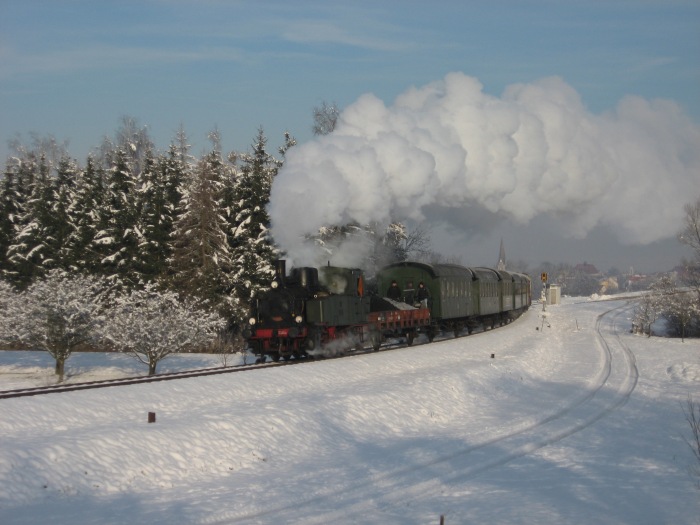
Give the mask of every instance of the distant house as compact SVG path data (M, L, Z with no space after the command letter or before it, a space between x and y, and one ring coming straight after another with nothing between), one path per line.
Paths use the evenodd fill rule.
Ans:
M625 287L627 291L635 291L644 290L648 289L650 284L652 280L649 276L645 275L637 274L627 276L627 281Z
M577 272L583 273L588 275L595 276L601 275L598 269L592 264L585 262L575 266L574 269Z

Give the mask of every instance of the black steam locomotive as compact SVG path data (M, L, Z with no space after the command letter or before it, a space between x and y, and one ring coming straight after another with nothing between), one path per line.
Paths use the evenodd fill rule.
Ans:
M458 335L463 328L470 333L476 326L491 327L508 322L521 314L531 303L530 279L526 275L481 268L467 268L456 265L430 265L412 262L397 263L383 268L377 275L378 294L366 294L364 276L362 270L329 266L318 268L308 267L294 268L287 276L285 261L278 261L271 288L254 300L248 322L242 331L251 351L262 361L269 357L274 360L343 353L352 348L369 346L377 349L387 337L403 337L410 346L418 334L424 333L431 341L438 332L449 330ZM390 299L383 296L392 280L405 292L399 299ZM427 292L421 302L409 290L416 283L422 283Z

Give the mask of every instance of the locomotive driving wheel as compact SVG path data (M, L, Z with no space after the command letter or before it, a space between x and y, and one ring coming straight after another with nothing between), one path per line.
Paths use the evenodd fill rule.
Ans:
M379 330L375 328L372 328L370 332L370 339L373 350L376 351L380 349L382 336Z
M411 331L406 334L407 347L408 346L412 346L413 343L416 335L414 331Z

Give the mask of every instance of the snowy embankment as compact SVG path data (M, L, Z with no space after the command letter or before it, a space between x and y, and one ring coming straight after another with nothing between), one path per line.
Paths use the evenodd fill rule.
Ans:
M690 393L700 398L700 362L697 342L642 338L628 333L630 309L622 302L584 302L548 308L546 319L537 306L511 325L483 334L395 351L254 372L0 401L0 523L196 523L302 523L435 524L443 514L447 523L697 523L700 508L696 481L688 472L694 458L684 439L690 432L681 407ZM157 412L157 423L147 424L147 412ZM179 356L163 362L163 370L174 366ZM0 390L4 387L5 367L0 367Z

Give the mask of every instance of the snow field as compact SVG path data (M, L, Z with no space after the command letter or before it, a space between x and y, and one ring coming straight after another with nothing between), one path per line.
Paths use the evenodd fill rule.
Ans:
M394 351L246 373L1 401L0 430L0 523L36 523L50 515L55 523L263 523L434 523L445 513L447 523L696 523L698 494L687 471L693 456L682 438L686 426L680 405L698 385L700 366L693 343L641 338L607 326L612 315L624 326L625 310L603 317L600 337L596 330L597 316L625 302L592 302L548 308L546 325L537 306L511 325L472 336ZM147 424L147 412L157 412L156 424ZM632 350L635 360L626 359L626 347ZM640 380L631 381L635 363Z

